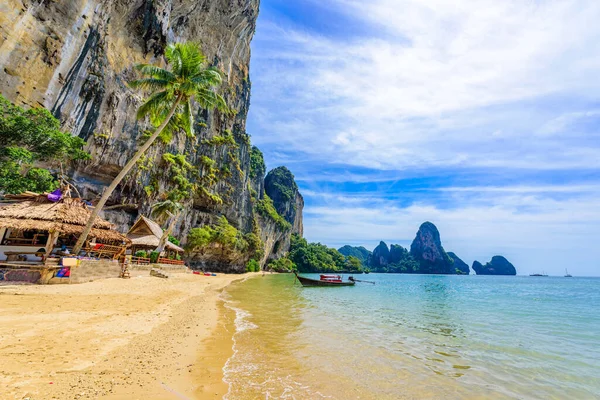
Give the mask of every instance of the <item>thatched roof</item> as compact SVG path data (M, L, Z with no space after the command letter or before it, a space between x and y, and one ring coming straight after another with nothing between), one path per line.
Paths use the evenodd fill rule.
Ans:
M134 246L158 247L161 238L163 234L163 229L155 222L141 215L128 232L127 236L131 241ZM170 250L178 252L183 252L183 249L167 240L165 247Z
M49 202L45 196L39 196L34 199L22 201L5 205L0 204L0 228L8 228L20 230L32 230L55 231L65 234L81 234L91 214L86 204L79 199L73 198L64 198L57 202ZM129 241L126 237L114 229L113 225L107 221L97 217L90 235L102 241Z

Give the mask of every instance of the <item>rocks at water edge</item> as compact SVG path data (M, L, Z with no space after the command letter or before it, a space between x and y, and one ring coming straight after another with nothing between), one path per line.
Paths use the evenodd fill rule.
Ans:
M491 261L483 265L479 261L474 261L472 267L477 275L516 275L516 269L505 257L497 255L492 257Z
M454 253L452 252L447 252L448 256L454 261L454 267L456 271L457 274L465 275L469 275L470 273L470 269L468 264L467 264Z
M447 254L442 246L439 231L433 223L429 222L425 222L420 227L410 247L410 253L420 267L418 272L428 274L455 274L454 264L452 259Z

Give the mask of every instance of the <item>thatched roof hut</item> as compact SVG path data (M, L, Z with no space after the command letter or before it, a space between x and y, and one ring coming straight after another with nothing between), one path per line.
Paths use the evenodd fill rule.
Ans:
M16 230L40 230L69 235L71 234L78 235L82 233L91 213L84 202L76 198L64 198L56 202L49 201L46 196L39 196L32 199L4 205L0 204L0 228L10 228ZM102 219L97 217L89 237L105 242L110 241L131 243L127 237L115 230L112 224Z
M138 248L154 248L158 247L160 239L163 234L163 229L155 222L141 215L128 232L127 237L131 240L133 249ZM183 249L167 240L165 246L166 249L179 253L184 253Z

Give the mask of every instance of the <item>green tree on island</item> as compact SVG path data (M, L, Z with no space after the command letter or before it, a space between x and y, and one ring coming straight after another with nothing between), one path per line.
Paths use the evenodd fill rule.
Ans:
M81 250L97 216L117 186L142 156L162 133L183 130L190 136L194 136L192 105L194 99L203 109L217 109L223 111L229 111L224 98L214 91L222 82L222 77L220 71L213 67L207 67L206 58L196 43L187 42L168 45L165 50L165 58L170 70L147 64L136 65L136 68L145 78L132 81L128 84L133 88L137 88L153 92L147 100L139 107L137 115L138 119L149 118L153 125L158 127L154 132L129 161L106 189L98 203L92 212L85 228L74 247L75 255Z

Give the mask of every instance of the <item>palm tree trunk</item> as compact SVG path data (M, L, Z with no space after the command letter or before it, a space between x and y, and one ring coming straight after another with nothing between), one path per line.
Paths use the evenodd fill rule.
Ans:
M167 229L163 232L163 234L160 239L159 244L155 251L159 252L159 255L164 249L169 236L173 230L176 222L178 218L179 214L175 214L177 215L173 215Z
M94 224L96 218L111 195L122 180L137 162L145 152L154 142L166 126L174 114L178 105L180 104L182 98L180 95L173 105L168 115L165 119L152 135L138 150L129 162L124 167L104 192L100 200L93 210L87 223L73 250L73 254L78 255L86 240Z

